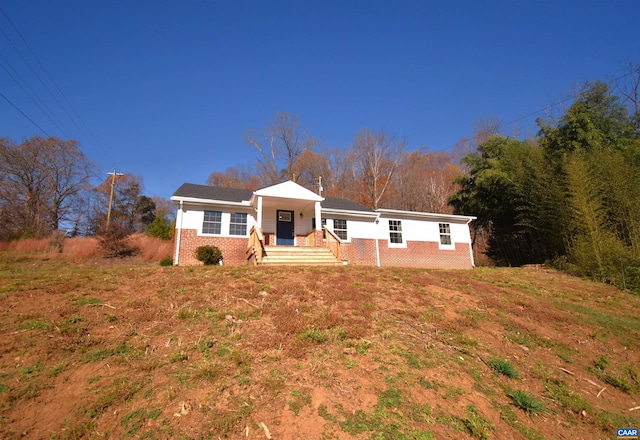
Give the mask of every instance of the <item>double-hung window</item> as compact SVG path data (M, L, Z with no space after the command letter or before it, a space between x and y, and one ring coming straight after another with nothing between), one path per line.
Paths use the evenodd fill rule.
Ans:
M202 234L221 234L222 216L222 211L204 211L204 217L202 229Z
M230 226L229 235L238 235L242 236L246 235L247 231L247 213L232 213L230 217Z
M400 220L389 220L389 240L391 244L403 244L402 231L402 225Z
M451 246L452 244L450 225L451 224L445 223L439 223L440 245L445 246Z
M341 219L334 219L333 222L333 231L341 240L346 241L347 239L347 220Z

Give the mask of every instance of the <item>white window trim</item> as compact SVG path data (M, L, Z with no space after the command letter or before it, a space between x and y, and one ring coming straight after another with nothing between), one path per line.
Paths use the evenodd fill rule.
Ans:
M345 221L347 237L348 238L344 239L341 238L341 242L344 243L350 243L351 241L351 237L349 231L349 220L345 219L341 219L339 218L335 219L327 219L327 226L330 220L331 224L330 228L333 233L337 235L335 231L335 220L343 220Z
M440 250L455 250L455 243L453 240L453 235L451 229L451 224L449 223L442 223L449 225L449 234L441 234L440 231L440 223L441 225L440 221L437 225L438 231L438 245ZM451 242L449 245L441 243L441 236L443 235L449 235Z
M402 239L402 243L394 243L391 241L391 237L390 222L392 221L396 221L400 222L401 230L402 228L402 220L390 219L388 219L388 221L386 225L386 229L388 245L389 248L407 248L407 244L405 236L405 231L403 230L400 231Z
M211 237L215 237L222 236L224 231L224 212L219 210L213 209L202 210L202 215L198 230L198 235ZM204 230L204 221L205 211L216 212L220 212L221 214L221 219L220 234L208 233L206 233L202 230Z
M241 212L232 212L234 213L229 213L229 223L228 228L229 236L232 237L248 237L249 235L249 216L247 213ZM245 233L243 234L232 234L230 233L231 227L231 216L234 214L244 214L246 222L245 223Z
M231 216L232 212L213 209L209 209L206 211L218 211L222 213L221 218L221 230L220 234L216 234L206 233L203 232L204 216L204 210L202 211L202 215L198 230L198 235L206 237L218 237L241 238L245 238L249 237L249 233L251 228L251 215L247 213L240 211L235 211L232 213L241 213L246 214L247 218L247 224L246 231L244 235L230 235L230 226Z

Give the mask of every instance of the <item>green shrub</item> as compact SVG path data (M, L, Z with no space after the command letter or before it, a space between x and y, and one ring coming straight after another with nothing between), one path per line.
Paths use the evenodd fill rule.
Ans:
M161 259L159 264L164 267L165 266L172 266L173 264L173 259L170 257L166 257L162 259Z
M220 264L222 260L222 254L218 247L214 246L201 246L196 249L196 259L202 262L206 265L213 265Z
M170 221L167 217L163 215L159 215L151 222L147 228L146 233L147 236L161 238L159 239L169 240L173 238L173 233L174 229Z

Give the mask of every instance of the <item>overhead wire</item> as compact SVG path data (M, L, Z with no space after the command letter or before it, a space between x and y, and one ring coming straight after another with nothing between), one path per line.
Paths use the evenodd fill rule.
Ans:
M2 13L31 55L45 74L48 79L58 92L68 107L73 113L75 117L70 114L67 109L54 94L46 83L36 71L31 64L7 34L3 30L2 32L13 48L20 56L54 101L76 128L85 138L96 146L99 153L101 153L110 163L115 164L115 162L84 121L75 108L34 51L22 35L4 9L0 5L0 12ZM14 103L10 104L26 118L25 112L21 111ZM69 131L62 129L58 124L54 124L64 132ZM45 132L36 123L35 125L42 131ZM27 118L30 122L34 123L33 119ZM80 124L86 128L83 129Z
M46 135L50 137L50 135L41 127L18 107L8 98L1 92L0 91L0 96L4 99L17 111L24 117L32 123L42 132Z
M15 70L4 56L0 54L0 66L23 91L40 110L66 137L70 137L66 129L62 127L62 123L48 105L40 97L23 77Z

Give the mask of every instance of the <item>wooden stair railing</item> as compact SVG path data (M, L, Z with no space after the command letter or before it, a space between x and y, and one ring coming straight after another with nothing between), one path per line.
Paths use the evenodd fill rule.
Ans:
M249 238L249 243L247 251L247 260L253 260L253 264L256 265L262 261L264 254L264 237L262 229L255 226L251 228Z
M330 249L338 261L342 261L341 254L341 244L342 240L332 231L325 226L323 228L326 232L325 237L326 247Z

